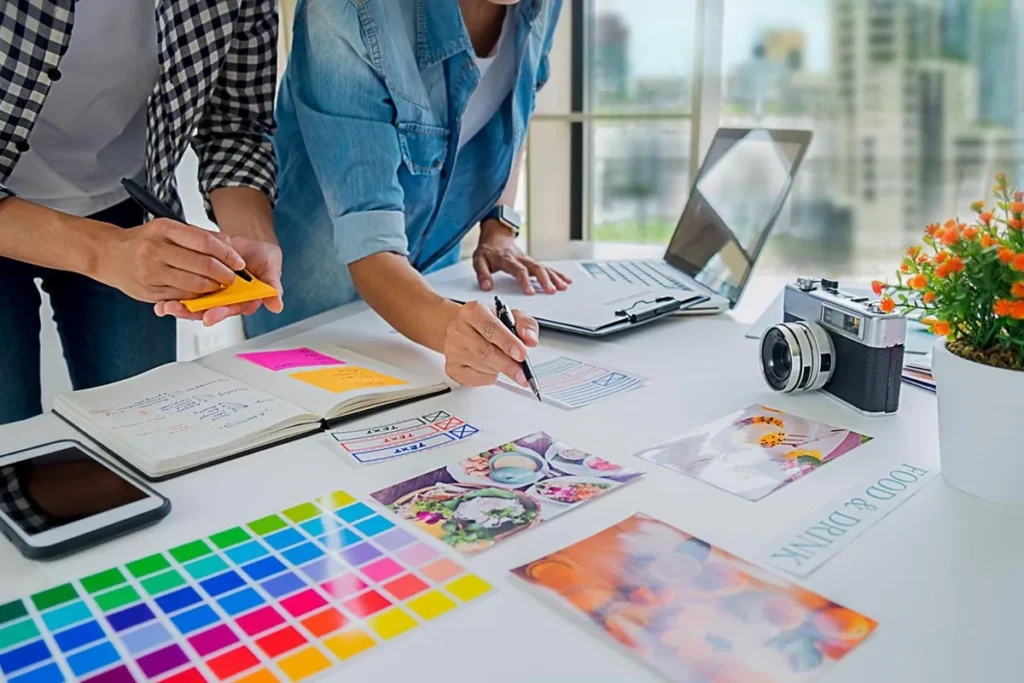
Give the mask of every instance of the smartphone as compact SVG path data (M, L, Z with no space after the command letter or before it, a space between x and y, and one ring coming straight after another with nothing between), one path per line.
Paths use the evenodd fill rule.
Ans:
M63 440L0 456L0 532L10 540L25 557L36 560L53 559L73 553L157 522L170 512L171 502L135 478L117 469L83 444L74 440Z

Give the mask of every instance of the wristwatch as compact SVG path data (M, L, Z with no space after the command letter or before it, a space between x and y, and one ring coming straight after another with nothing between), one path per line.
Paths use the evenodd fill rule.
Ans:
M522 225L522 219L518 213L511 207L506 205L498 205L485 215L484 220L495 220L512 232L514 236L518 238L520 234Z

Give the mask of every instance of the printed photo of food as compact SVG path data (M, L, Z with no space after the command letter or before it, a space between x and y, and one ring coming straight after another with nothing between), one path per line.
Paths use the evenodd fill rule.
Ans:
M871 440L871 437L849 430L824 424L761 405L754 405L720 419L687 435L637 454L640 457L751 501L757 501Z
M685 683L761 683L815 680L872 634L877 622L750 564L648 515L638 514L588 538L512 571L516 576L541 589L543 594L598 628L638 658L673 681Z
M445 467L420 475L373 493L372 497L424 531L465 554L478 553L513 535L526 530L613 490L642 474L554 440L549 434L539 432L515 440Z

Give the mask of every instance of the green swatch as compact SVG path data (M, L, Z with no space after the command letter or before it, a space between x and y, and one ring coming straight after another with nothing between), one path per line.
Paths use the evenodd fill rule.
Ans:
M149 575L170 567L169 561L162 554L155 554L129 563L125 566L134 577L139 578Z
M240 527L236 527L210 536L210 541L220 549L225 549L242 543L252 538L245 530Z
M90 594L95 593L120 584L124 583L126 580L121 571L117 567L80 579L80 581L83 586Z
M104 593L94 596L96 603L105 613L133 602L138 601L140 597L137 591L132 586L123 586L123 587Z
M250 522L248 525L251 530L257 534L262 536L284 528L288 526L286 522L276 515L269 515L269 516Z
M15 620L28 614L27 610L21 600L17 600L0 605L0 624Z
M210 554L212 550L203 540L197 540L190 543L179 546L168 551L172 557L180 563L185 563L197 558Z
M32 601L39 610L44 610L70 601L78 597L78 593L72 585L68 583L37 593L32 596Z
M281 513L293 522L298 523L302 522L317 516L321 513L320 509L312 503L308 502L285 510Z
M201 579L223 570L227 568L227 564L219 557L215 555L188 564L185 568L194 579Z
M156 595L178 587L186 582L177 571L172 570L144 579L141 583L145 591L150 595Z
M25 620L0 630L0 651L40 635L38 629L32 620Z

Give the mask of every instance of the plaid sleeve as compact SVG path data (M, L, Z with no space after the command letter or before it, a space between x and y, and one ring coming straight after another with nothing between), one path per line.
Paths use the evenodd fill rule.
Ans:
M263 191L273 201L276 197L276 165L270 136L274 130L273 106L277 74L277 46L278 24L276 0L253 0L243 3L236 21L231 45L220 72L217 84L206 107L192 142L199 159L199 183L205 199L207 213L213 216L208 194L215 188L237 186L250 187Z
M48 520L36 511L23 488L17 465L0 466L0 509L17 524L29 532L37 533L47 530L50 526Z

